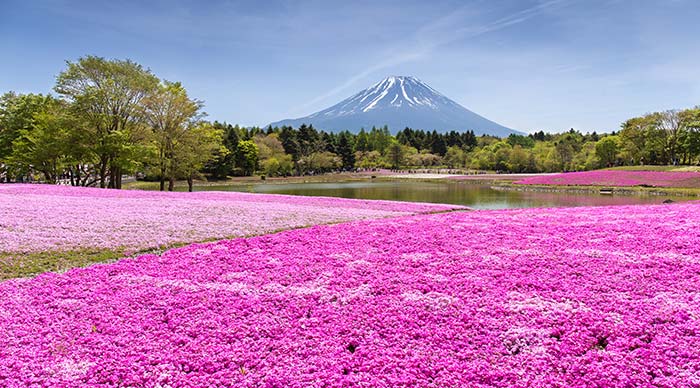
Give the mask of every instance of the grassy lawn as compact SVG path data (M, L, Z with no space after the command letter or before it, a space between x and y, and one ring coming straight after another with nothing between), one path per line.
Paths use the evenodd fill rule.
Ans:
M97 263L114 261L125 256L121 253L116 251L106 250L82 250L78 251L52 251L29 253L0 253L0 281L14 278L34 276L46 272L64 272L69 269L75 267L81 267Z
M221 186L241 186L259 184L278 184L301 183L320 183L333 182L331 183L344 182L361 181L371 179L371 175L367 174L360 174L341 173L337 174L328 174L309 176L275 177L269 177L263 180L260 176L242 177L236 177L223 180L209 181L195 181L194 185L195 189L203 187L215 188ZM148 190L159 190L159 182L136 181L123 184L123 189ZM175 186L175 191L186 191L188 186L186 181L176 181Z

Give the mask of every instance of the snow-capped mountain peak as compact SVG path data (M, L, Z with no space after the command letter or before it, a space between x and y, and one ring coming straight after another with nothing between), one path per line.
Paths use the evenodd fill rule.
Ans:
M378 109L422 106L437 109L440 104L451 101L415 77L407 76L390 76L362 91L331 108L314 114L309 117L337 115L349 115Z
M362 127L366 128L387 125L395 132L407 127L418 129L446 131L453 130L472 130L476 133L485 133L506 136L514 131L486 119L466 109L415 77L409 76L389 76L382 80L333 106L303 118L272 123L273 126L290 125L296 127L303 123L312 124L318 128L332 131L343 130L357 131Z

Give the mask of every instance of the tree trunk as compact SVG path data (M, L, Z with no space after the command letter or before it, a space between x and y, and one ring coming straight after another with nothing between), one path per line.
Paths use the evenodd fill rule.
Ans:
M104 188L106 187L107 167L107 161L101 158L100 165L99 178L100 184L100 188Z
M122 189L122 171L121 167L117 167L116 169L115 176L115 188L118 189Z
M159 177L160 185L159 187L161 192L165 190L165 179L166 169L164 164L162 163L161 162L160 171L160 179Z
M109 173L109 181L107 187L108 188L115 188L115 173L114 168L110 168Z
M169 176L168 191L172 192L174 189L175 180L173 176L171 176L170 178Z
M189 192L193 192L193 179L191 173L189 176L188 174L187 180L188 186L188 190Z
M50 170L46 169L42 171L48 184L55 184L56 182L55 178L52 174Z

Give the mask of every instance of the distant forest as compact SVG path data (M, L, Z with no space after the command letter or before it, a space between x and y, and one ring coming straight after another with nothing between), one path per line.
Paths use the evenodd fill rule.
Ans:
M134 62L87 56L69 64L59 75L54 89L58 96L7 92L0 97L0 181L40 181L85 186L121 188L122 175L160 181L160 190L172 190L176 179L186 179L191 187L195 179L223 179L230 176L286 176L380 168L403 169L428 168L466 169L516 173L574 171L624 165L700 164L700 107L652 113L625 121L619 130L608 134L582 133L573 129L560 134L538 132L528 135L511 135L506 138L475 136L472 131L441 133L427 130L404 128L394 135L385 127L330 133L305 124L297 128L288 127L248 128L204 119L203 102L190 98L181 83L158 79L151 71Z

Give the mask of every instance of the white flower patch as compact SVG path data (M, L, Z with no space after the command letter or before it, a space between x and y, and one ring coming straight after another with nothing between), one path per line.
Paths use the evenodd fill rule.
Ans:
M56 364L55 368L55 375L65 380L72 381L76 381L81 379L85 376L88 371L90 367L94 366L96 364L94 362L82 361L76 361L72 359L67 359Z
M526 327L515 327L509 329L501 335L501 340L506 350L512 355L527 353L530 354L541 354L546 353L546 348L544 345L544 339L548 337L548 333L544 330L540 329L534 329Z
M401 295L404 300L422 303L427 307L431 309L443 309L459 301L459 299L450 295L438 292L431 292L425 293L416 290L408 292L405 292Z
M551 299L543 298L538 295L528 295L517 292L511 292L508 296L509 298L506 307L513 312L518 313L528 310L532 310L537 311L546 316L556 313L564 313L569 314L590 311L590 308L586 306L583 302L566 299L562 301L558 301Z

